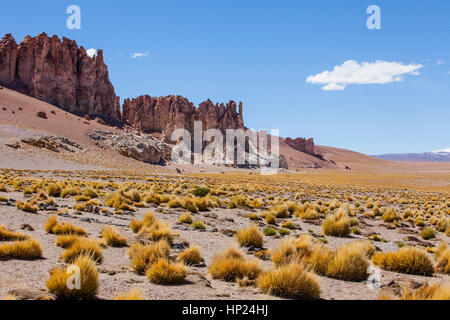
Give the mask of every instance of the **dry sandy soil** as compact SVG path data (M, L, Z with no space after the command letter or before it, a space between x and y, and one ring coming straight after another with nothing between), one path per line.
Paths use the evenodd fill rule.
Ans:
M122 157L111 150L100 149L87 135L94 130L120 130L91 121L87 121L48 104L7 89L1 89L0 96L0 168L24 169L29 171L4 171L3 176L15 173L24 178L82 181L114 181L118 183L155 184L158 179L171 183L185 183L210 187L237 186L236 194L263 199L264 205L256 210L244 205L234 209L218 206L194 215L194 219L204 221L207 226L206 230L200 231L178 223L179 216L187 210L168 208L166 204L136 208L136 212L104 215L74 210L74 198L54 198L58 210L65 206L69 209L67 215L59 217L60 221L83 227L91 238L98 238L104 226L113 225L133 244L137 237L129 228L131 219L142 219L147 212L153 211L158 219L167 223L178 233L172 253L175 257L180 251L176 245L185 242L199 247L206 263L201 267L190 267L185 283L174 286L154 285L146 277L134 274L127 253L128 248L104 248L104 262L98 267L101 273L98 299L111 299L120 292L125 292L132 287L139 287L148 299L275 299L262 293L255 287L241 288L236 284L213 279L207 270L214 256L230 246L237 246L236 238L225 231L236 231L253 224L247 216L251 213L264 213L277 202L308 200L312 202L329 202L336 198L345 203L345 197L350 195L364 206L367 202L380 200L382 206L394 207L401 215L417 198L420 209L425 209L430 199L437 199L433 205L450 203L450 163L403 163L378 160L355 152L327 147L318 147L317 151L342 166L350 166L352 171L328 167L318 170L299 169L295 172L264 178L254 172L207 166L153 166ZM0 298L12 290L22 289L35 294L44 292L49 271L62 263L58 258L63 250L55 245L56 236L48 234L43 229L44 222L56 211L40 210L36 213L27 213L0 201L0 224L18 232L22 224L29 224L35 231L20 231L40 241L43 247L43 258L35 261L17 260L0 260ZM307 234L326 241L329 248L333 249L358 239L367 240L370 235L377 234L385 242L375 242L377 249L385 252L396 251L400 242L425 249L438 246L441 241L449 244L450 238L440 231L435 239L424 241L419 236L421 229L410 222L392 230L380 218L369 218L360 213L358 217L362 234L339 238L323 235L321 221L308 221L291 217L297 227L291 233L291 237ZM449 276L437 273L432 277L415 276L382 270L381 289L370 289L365 282L343 281L321 276L322 299L377 299L382 290L388 290L397 295L401 287L407 283L416 288L422 284L449 283ZM72 154L63 152L57 153L21 144L21 149L16 149L6 146L24 138L50 134L67 138L80 144L85 150ZM281 145L282 151L299 166L313 160L310 156ZM275 249L286 236L279 235L272 237L264 237L264 248ZM17 201L31 199L21 191L11 191L0 195ZM268 271L274 264L270 261L260 261L263 268ZM35 116L38 111L45 111L49 119L42 119ZM261 231L269 226L262 220L257 223ZM186 174L176 174L176 168L181 168ZM405 204L399 202L405 197L411 200ZM299 191L303 194L298 200L294 194ZM260 189L248 192L252 186ZM244 250L250 259L253 254ZM223 197L228 201L232 199L229 195ZM280 219L277 228L285 221ZM99 207L106 208L103 202Z

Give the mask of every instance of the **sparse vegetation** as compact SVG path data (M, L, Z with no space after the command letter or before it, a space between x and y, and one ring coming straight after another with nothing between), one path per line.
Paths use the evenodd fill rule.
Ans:
M432 276L434 273L433 263L424 251L413 247L405 247L400 249L396 252L390 252L386 253L378 252L372 258L373 263L385 270L408 274L427 276Z

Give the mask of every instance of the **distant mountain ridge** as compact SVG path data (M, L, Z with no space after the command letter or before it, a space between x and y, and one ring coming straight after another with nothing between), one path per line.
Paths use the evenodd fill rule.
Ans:
M421 153L407 153L391 154L377 155L371 156L379 159L395 161L400 161L423 162L450 162L450 148L444 149L431 152Z

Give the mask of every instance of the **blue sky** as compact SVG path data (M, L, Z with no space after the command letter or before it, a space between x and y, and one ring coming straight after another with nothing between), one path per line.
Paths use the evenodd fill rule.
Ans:
M419 1L403 0L280 1L251 0L165 1L111 1L57 0L51 1L9 1L2 4L2 18L0 22L0 34L12 33L18 42L27 34L36 35L41 32L72 38L85 47L103 49L110 76L118 95L124 98L147 94L154 96L181 94L197 104L209 98L216 102L243 101L245 125L254 129L279 128L282 137L314 137L318 144L347 148L369 154L431 151L450 147L450 0ZM401 81L382 84L351 84L339 91L324 91L321 84L307 83L306 79L340 65L349 60L373 63L378 60L386 62L395 62L404 66L419 65L418 74L403 74ZM67 30L66 25L66 8L73 4L79 5L82 13L81 30ZM381 30L370 30L366 27L367 7L374 4L381 8ZM143 57L131 58L134 53L142 53Z

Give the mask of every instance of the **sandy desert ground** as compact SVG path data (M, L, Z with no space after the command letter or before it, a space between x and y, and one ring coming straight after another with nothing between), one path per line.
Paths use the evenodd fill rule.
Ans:
M133 289L140 289L134 298L157 299L314 299L355 300L431 298L448 298L450 263L450 163L402 163L374 159L351 151L327 147L318 147L319 152L343 166L350 166L353 171L325 167L317 170L300 168L311 157L281 145L288 158L295 159L293 169L275 176L264 176L255 171L206 166L152 166L119 155L96 144L87 135L94 130L121 130L78 117L45 103L4 88L0 93L3 108L0 112L0 298L17 299L49 299L74 297L60 286L67 280L66 268L77 263L77 257L89 254L95 262L82 270L82 285L95 284L89 290L77 292L77 298L112 299ZM21 143L22 139L44 135L62 136L82 146L77 152L55 152ZM368 273L370 265L380 267L380 276ZM35 116L38 111L45 111L50 116L44 120ZM374 279L379 288L368 287L367 279ZM291 283L304 284L292 287Z

